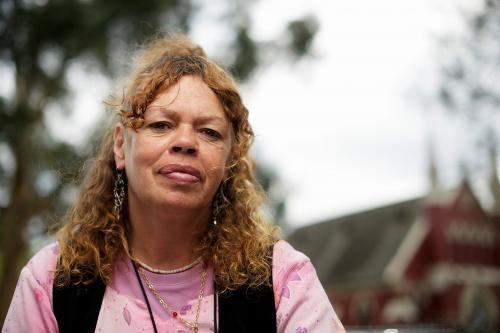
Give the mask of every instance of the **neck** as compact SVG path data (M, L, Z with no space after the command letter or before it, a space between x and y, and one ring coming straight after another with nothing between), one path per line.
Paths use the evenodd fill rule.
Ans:
M190 211L184 212L177 210L170 212L164 208L160 210L150 209L139 209L129 202L129 217L132 229L130 246L135 257L146 264L156 269L166 270L170 270L185 266L197 259L192 250L198 245L197 241L200 233L205 227L209 220L210 216L209 210L203 213Z

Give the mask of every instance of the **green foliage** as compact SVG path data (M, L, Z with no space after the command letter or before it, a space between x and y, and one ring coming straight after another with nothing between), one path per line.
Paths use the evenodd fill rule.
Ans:
M497 78L500 73L500 47L498 43L498 31L500 31L500 0L483 0L481 11L463 13L467 28L466 32L460 35L453 35L442 38L440 42L444 56L440 68L441 82L437 97L447 109L453 112L466 115L472 119L490 121L486 118L489 112L497 110L500 105L500 86L497 82Z
M468 177L472 173L476 175L490 173L494 167L491 161L495 159L498 151L500 128L499 116L500 102L500 86L497 79L500 74L500 45L498 41L498 33L500 29L500 0L481 0L479 9L462 11L462 17L465 27L465 31L442 37L439 41L441 56L439 60L439 84L435 98L444 109L453 115L464 118L467 130L462 133L462 142L468 142L475 148L471 151L461 150L461 168L463 177Z
M319 24L316 19L312 16L306 16L305 18L298 20L291 21L288 25L288 31L290 35L290 43L289 47L292 52L296 57L300 57L309 52L313 40L315 35L319 28Z
M286 205L285 194L280 188L280 181L276 171L269 166L263 163L257 164L255 173L256 179L262 188L269 196L269 202L267 202L267 208L275 224L285 229L287 228L286 222L284 219Z
M232 73L237 79L242 80L249 77L251 73L255 70L258 64L258 53L257 46L253 40L249 36L247 27L240 27L238 30L236 35L234 48L237 50L235 60L231 68Z

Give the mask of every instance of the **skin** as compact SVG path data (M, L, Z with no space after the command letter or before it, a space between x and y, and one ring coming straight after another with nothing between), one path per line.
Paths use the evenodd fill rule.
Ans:
M114 153L117 169L125 170L128 181L128 195L129 215L132 228L131 239L131 246L135 256L149 265L162 269L171 269L181 267L193 261L192 250L195 245L197 235L211 220L213 198L220 184L228 176L227 167L231 152L232 130L221 104L214 92L197 76L184 76L179 82L160 93L147 109L144 115L144 125L135 131L118 122L114 132Z

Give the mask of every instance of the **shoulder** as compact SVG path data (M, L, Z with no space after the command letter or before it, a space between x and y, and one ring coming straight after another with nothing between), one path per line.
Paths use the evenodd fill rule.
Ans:
M301 252L294 249L290 244L285 241L279 241L274 245L273 262L273 288L276 311L276 318L279 332L345 332L333 309L329 299L317 276L316 272L309 258Z
M36 271L42 269L47 269L48 265L55 268L59 255L59 245L56 241L52 243L47 245L38 251L30 260L27 265Z
M58 255L58 245L54 243L43 248L35 254L23 268L19 277L5 321L4 332L57 332L57 324L52 311L52 288L54 271L57 263Z
M283 240L279 240L274 246L273 257L273 266L272 270L273 280L273 288L276 294L280 295L283 286L290 280L297 280L299 275L303 275L304 272L308 276L312 274L315 276L315 271L309 258L301 252L295 249L287 242Z
M273 251L273 273L277 268L278 272L280 270L297 268L306 264L310 264L310 259L306 255L299 251L295 249L287 242L283 240L281 240L275 243Z
M41 284L52 284L52 280L53 274L56 268L57 262L59 255L59 247L58 243L54 242L44 247L35 254L29 261L24 268L22 273L31 275Z

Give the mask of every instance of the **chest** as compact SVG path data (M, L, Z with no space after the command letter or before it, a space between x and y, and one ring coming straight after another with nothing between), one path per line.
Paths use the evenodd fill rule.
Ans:
M89 285L84 288L70 287L63 289L54 289L54 311L61 333L70 332L84 333L117 331L122 332L154 332L151 316L144 301L138 298L122 294L110 287L106 288L102 281L97 281L93 284ZM276 332L276 314L274 298L272 287L266 287L256 290L250 290L244 286L239 289L230 293L205 295L201 301L198 322L198 332L217 332L221 333L230 332ZM155 320L158 332L191 332L192 330L181 321L176 318L163 316L156 311L151 313ZM189 301L182 318L192 322L195 316L194 305L197 300Z

